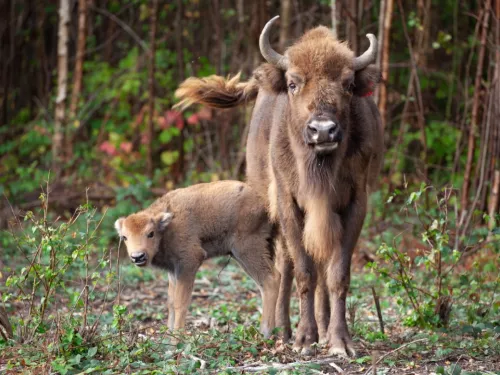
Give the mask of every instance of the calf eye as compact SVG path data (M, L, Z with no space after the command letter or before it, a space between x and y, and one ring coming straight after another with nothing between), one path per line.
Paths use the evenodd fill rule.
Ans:
M125 241L127 241L127 237L123 236L122 235L122 240Z
M146 236L149 238L153 238L154 236L154 232L153 231L151 232Z
M289 89L292 94L294 93L297 87L295 83L294 82L290 82L288 86Z

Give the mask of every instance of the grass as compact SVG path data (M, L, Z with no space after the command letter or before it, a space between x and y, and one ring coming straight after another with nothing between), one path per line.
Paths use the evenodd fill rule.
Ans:
M292 351L290 343L283 343L276 335L266 340L259 334L260 298L255 284L233 261L223 258L207 262L198 273L186 331L172 333L166 329L167 274L159 270L137 268L118 255L115 243L103 242L101 238L111 238L112 222L104 213L87 205L82 206L70 219L51 219L46 196L42 195L43 210L27 215L25 222L15 222L13 231L0 236L0 240L5 250L0 271L0 294L14 328L14 338L7 340L0 338L0 374L182 374L201 373L234 374L251 372L269 374L301 374L334 373L341 369L348 374L373 374L373 365L377 374L500 374L500 303L498 299L498 249L494 241L475 255L461 260L441 282L447 287L440 293L450 297L451 311L446 321L439 320L435 310L439 296L434 288L437 272L432 262L438 252L448 267L454 260L452 251L447 259L447 242L435 242L426 248L430 252L421 254L421 262L406 263L404 249L412 242L421 244L419 235L436 236L440 229L423 221L416 228L417 216L409 216L399 222L404 226L410 221L416 232L396 241L400 228L395 224L390 233L374 234L372 226L366 225L358 254L367 249L388 249L381 244L390 239L392 262L384 262L384 252L375 254L376 262L363 262L357 255L348 303L348 320L358 354L355 359L328 358L324 347L318 346L313 357L301 357ZM379 296L384 329L382 334L372 291ZM296 296L292 300L292 325L298 324L298 304ZM398 267L403 267L409 279L401 279ZM397 222L388 214L387 222ZM439 217L439 212L432 212L432 218Z

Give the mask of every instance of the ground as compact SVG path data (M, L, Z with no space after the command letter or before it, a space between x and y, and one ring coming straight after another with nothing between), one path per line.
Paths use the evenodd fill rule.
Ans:
M354 269L348 305L348 320L358 355L354 359L328 357L325 347L318 347L314 357L302 357L291 350L291 343L283 343L277 335L266 341L258 332L260 315L260 296L254 283L231 258L220 258L204 263L198 274L185 332L171 333L166 329L167 313L167 274L161 270L134 267L123 257L120 269L120 292L93 290L91 303L93 315L89 319L89 327L96 327L80 341L77 327L66 333L64 326L56 328L64 333L57 335L57 347L51 340L55 327L48 327L44 341L32 341L5 347L4 353L0 355L0 374L182 374L201 373L228 374L251 373L274 374L315 374L324 373L365 374L500 374L500 339L498 327L480 326L470 330L457 325L432 331L406 327L395 297L383 292L377 276L358 261ZM381 334L372 291L374 284L379 291L385 334ZM295 328L298 321L298 302L294 295L292 302L292 323ZM69 303L54 304L51 313L63 315L67 312ZM23 305L14 303L9 308L20 313ZM93 325L99 315L99 324ZM61 354L62 347L67 354Z

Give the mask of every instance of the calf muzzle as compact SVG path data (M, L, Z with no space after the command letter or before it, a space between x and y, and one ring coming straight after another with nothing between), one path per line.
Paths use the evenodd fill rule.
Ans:
M138 266L142 266L146 265L147 261L147 254L144 252L137 252L130 254L130 258L133 263Z

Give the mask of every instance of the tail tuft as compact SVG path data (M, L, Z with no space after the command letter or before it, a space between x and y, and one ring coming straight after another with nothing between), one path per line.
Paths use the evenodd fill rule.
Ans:
M178 108L183 110L193 104L202 104L214 108L231 108L255 99L258 92L258 87L256 81L252 79L246 82L240 82L240 73L235 76L227 79L223 77L214 75L204 78L198 78L190 77L183 82L175 92L175 96L182 100L173 107Z

